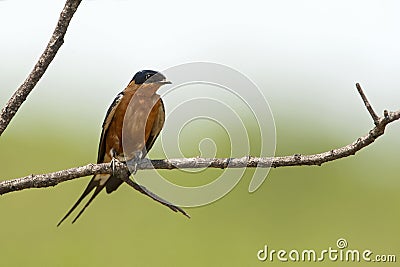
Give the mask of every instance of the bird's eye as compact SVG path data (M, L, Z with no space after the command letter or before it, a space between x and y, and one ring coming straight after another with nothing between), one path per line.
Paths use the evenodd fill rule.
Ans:
M149 74L146 75L146 80L150 78L152 76Z

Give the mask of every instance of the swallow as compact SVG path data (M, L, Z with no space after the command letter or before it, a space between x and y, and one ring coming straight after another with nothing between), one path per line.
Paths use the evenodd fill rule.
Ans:
M117 161L123 162L132 167L127 178L129 181L129 175L135 174L137 163L146 156L147 152L151 149L162 129L165 119L165 110L163 102L160 96L156 92L162 86L170 83L162 73L151 70L143 70L136 73L128 85L122 92L118 94L109 108L102 126L102 131L98 151L97 163L109 163L113 164ZM123 179L113 174L95 174L84 191L77 201L57 225L58 226L73 212L86 196L94 190L94 192L88 201L72 222L73 223L78 219L93 200L105 187L107 194L114 192L123 182ZM175 211L178 211L189 217L183 210L162 199L145 188L132 182L131 186L155 200Z

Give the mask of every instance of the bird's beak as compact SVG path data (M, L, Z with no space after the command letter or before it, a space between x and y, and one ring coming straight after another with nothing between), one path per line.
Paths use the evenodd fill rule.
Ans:
M168 84L172 84L172 82L170 81L159 81L155 83L163 85Z

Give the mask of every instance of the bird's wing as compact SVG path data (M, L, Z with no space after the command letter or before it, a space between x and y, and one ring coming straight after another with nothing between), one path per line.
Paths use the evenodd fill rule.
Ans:
M143 158L152 147L158 136L159 135L164 124L165 118L165 111L164 104L161 98L160 97L160 102L159 109L157 118L155 120L149 136L146 142L145 148L147 150L143 152Z
M106 147L105 137L107 133L108 129L113 118L116 110L122 99L124 95L124 92L120 92L116 97L111 105L107 111L105 119L102 125L102 130L98 151L98 156L97 163L101 163L103 162L103 158L106 153L105 149Z
M94 175L84 191L80 197L74 205L60 221L57 225L58 226L71 214L88 194L94 189L95 189L94 193L89 200L75 218L72 222L73 224L77 220L84 211L98 194L105 186L111 175L107 174L97 174L99 175ZM105 119L102 126L102 130L98 153L98 158L97 162L102 163L106 152L105 149L105 137L107 133L108 129L113 117L114 117L115 111L121 100L124 94L125 93L121 92L117 96L107 111Z

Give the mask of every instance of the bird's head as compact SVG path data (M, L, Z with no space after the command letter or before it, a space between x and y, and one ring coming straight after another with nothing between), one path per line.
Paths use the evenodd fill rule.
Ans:
M156 71L150 70L141 70L134 75L127 88L129 90L134 90L137 96L141 95L149 97L155 94L159 88L163 85L167 84L171 84L162 73Z
M165 76L161 73L156 71L150 70L141 70L135 74L130 82L135 84L138 85L146 84L144 85L151 84L163 85L166 84L171 84L171 82L167 80Z

